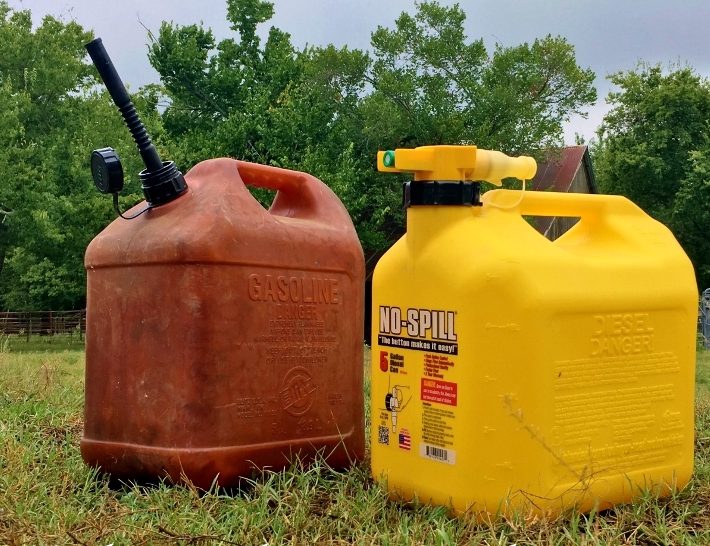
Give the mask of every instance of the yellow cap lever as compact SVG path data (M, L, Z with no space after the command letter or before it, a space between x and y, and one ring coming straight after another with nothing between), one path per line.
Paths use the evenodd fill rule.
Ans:
M501 152L479 149L475 146L461 146L441 145L439 146L426 146L409 149L405 148L378 152L378 170L384 172L413 172L415 181L451 180L456 181L486 181L500 186L504 178L512 177L528 181L535 175L537 168L535 160L529 156L510 157Z

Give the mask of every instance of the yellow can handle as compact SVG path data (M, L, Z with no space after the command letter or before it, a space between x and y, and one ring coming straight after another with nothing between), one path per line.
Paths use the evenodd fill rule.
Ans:
M535 176L537 168L535 160L529 156L510 157L501 152L480 149L475 146L456 146L442 145L440 146L426 146L409 149L405 148L378 152L378 170L384 172L413 172L415 181L451 180L458 181L486 181L500 186L504 178L512 177L527 181Z
M522 215L541 216L576 217L589 218L612 215L623 215L628 216L645 214L639 207L625 197L610 195L535 191L523 192L515 190L494 190L485 193L482 197L483 204Z

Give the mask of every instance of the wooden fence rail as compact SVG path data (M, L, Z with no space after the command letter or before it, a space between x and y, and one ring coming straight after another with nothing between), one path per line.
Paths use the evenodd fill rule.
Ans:
M26 336L28 340L32 335L68 335L72 336L76 335L83 340L86 326L86 310L76 310L74 311L44 311L22 312L0 312L0 334Z

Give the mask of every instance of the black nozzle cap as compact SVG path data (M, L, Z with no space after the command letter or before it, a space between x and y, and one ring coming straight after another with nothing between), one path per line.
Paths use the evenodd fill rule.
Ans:
M139 177L142 183L143 192L148 203L154 207L162 205L171 201L183 194L187 189L187 184L182 174L171 160L164 163L162 168L156 171L148 171L146 168L139 173Z
M105 148L94 150L91 155L91 167L92 175L96 188L102 193L117 193L122 190L124 182L124 175L122 166L119 156L112 147Z

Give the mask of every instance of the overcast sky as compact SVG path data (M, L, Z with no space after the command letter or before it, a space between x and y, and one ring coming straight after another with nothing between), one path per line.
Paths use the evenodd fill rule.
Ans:
M463 0L458 2L467 14L466 28L469 38L482 38L491 50L496 44L514 45L550 34L564 36L574 45L580 66L595 70L600 100L590 111L588 120L574 118L566 128L565 140L572 145L575 131L590 139L607 109L604 99L610 88L605 76L612 72L634 68L639 60L666 65L673 63L687 63L703 76L710 77L710 0ZM47 13L66 20L74 19L101 37L121 76L133 89L159 79L146 58L147 40L145 26L156 33L163 19L184 25L200 22L213 29L217 39L231 36L226 19L226 0L127 0L113 1L91 0L9 0L11 7L30 9L36 23ZM370 33L379 25L391 27L401 11L414 12L414 2L410 0L274 0L275 15L270 24L290 33L295 46L332 44L354 48L369 48ZM449 6L453 1L441 0Z

